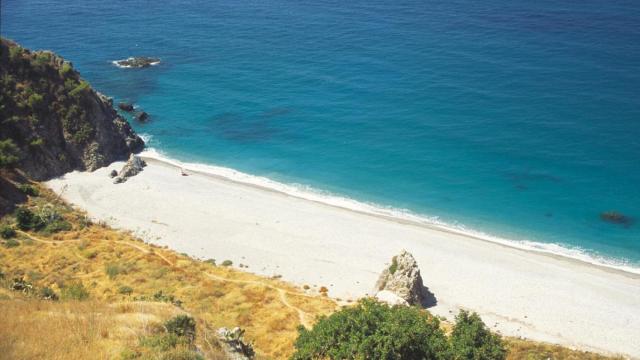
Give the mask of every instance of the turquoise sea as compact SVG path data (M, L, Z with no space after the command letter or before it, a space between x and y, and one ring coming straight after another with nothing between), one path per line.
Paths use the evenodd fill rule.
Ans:
M640 270L640 4L637 0L531 1L305 0L184 0L180 1L2 0L0 32L27 47L52 50L68 58L97 89L117 100L133 101L152 116L149 124L133 124L158 154L185 162L215 165L270 179L267 185L359 206L377 204L378 210L414 217L515 244ZM120 69L111 61L132 56L159 56L161 64L145 69ZM615 210L636 220L626 226L602 221L599 213Z

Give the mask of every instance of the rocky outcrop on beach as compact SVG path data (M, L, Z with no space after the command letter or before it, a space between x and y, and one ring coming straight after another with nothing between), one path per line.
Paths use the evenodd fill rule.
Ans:
M405 250L402 250L400 254L393 257L391 265L384 269L379 278L375 286L374 292L378 300L389 303L392 305L424 305L428 302L429 294L423 283L419 267L413 256Z
M118 115L111 99L94 90L78 73L69 62L49 51L30 51L9 40L2 39L0 58L0 104L0 141L9 141L17 150L16 159L11 166L19 169L34 180L43 180L55 177L74 170L92 171L118 160L127 159L130 154L143 150L144 142L133 130L125 119Z
M254 358L255 354L252 346L244 341L243 337L245 331L237 326L233 329L228 329L224 327L217 330L217 335L218 339L222 345L224 351L229 359L234 360L249 360Z
M131 57L126 59L114 61L114 64L120 67L125 68L143 68L159 64L161 59L151 57L147 57L141 56L143 57Z
M124 182L130 177L134 176L141 172L146 165L145 161L138 156L132 154L128 160L120 171L114 179L113 182L116 184Z

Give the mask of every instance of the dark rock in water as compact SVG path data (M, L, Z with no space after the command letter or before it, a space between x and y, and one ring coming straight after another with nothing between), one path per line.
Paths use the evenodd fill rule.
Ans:
M141 122L145 122L148 121L149 117L148 113L142 111L136 115L136 119Z
M131 57L126 59L114 61L114 64L119 67L126 68L143 68L159 64L161 59L149 57Z
M132 112L134 109L133 105L129 103L124 102L120 102L118 106L121 110L128 112Z
M603 221L611 223L616 224L627 226L630 226L633 222L633 218L630 217L618 212L614 211L607 211L609 212L604 212L600 214L600 217Z
M115 178L118 174L116 170L112 170L109 175L111 178Z

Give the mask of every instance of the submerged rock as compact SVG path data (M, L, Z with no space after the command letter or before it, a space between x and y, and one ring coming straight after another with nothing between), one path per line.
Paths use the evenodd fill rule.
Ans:
M117 60L113 62L116 66L123 68L143 68L159 64L161 59L149 57L131 57L126 59L121 60Z
M118 105L119 109L120 109L127 112L132 112L134 109L133 104L124 102L120 102Z
M609 212L604 212L600 214L600 217L603 221L615 224L618 224L626 226L630 226L633 222L633 218L630 217L621 213L614 211L607 211Z
M132 154L127 162L118 174L118 176L114 178L114 184L125 182L128 178L136 175L142 171L146 164L140 157Z
M424 286L418 265L413 256L404 249L400 254L392 258L392 264L382 272L377 282L374 290L376 297L383 301L388 302L402 303L398 299L402 300L410 305L426 305L430 294ZM397 299L391 295L396 295Z
M148 113L142 111L137 114L136 115L136 119L141 122L145 122L148 121L149 117Z

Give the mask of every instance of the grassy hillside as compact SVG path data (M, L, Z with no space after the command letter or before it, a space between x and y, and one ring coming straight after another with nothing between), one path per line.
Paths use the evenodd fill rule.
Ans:
M97 331L82 335L82 325L66 324L68 330L55 332L62 338L69 331L86 337L86 345L95 349L103 349L101 354L112 354L135 348L141 323L122 324L116 314L131 313L145 320L147 328L160 325L170 315L176 312L187 312L197 319L198 329L196 343L201 349L211 348L206 339L213 339L216 328L239 326L246 329L246 339L253 342L258 355L275 358L284 358L291 354L297 326L301 324L311 324L316 315L331 313L337 305L326 297L307 294L302 290L277 280L264 278L207 262L199 261L169 250L145 244L127 233L116 231L100 224L93 224L80 212L57 200L51 192L40 188L38 196L30 196L27 207L35 214L46 212L59 214L59 218L51 225L42 226L39 231L24 231L17 229L15 238L4 240L0 250L0 270L3 274L3 289L0 293L0 322L4 323L20 322L23 315L28 313L29 321L42 323L35 328L48 329L56 313L73 313L96 322L84 325ZM73 336L66 342L44 342L33 327L21 326L14 328L1 326L0 354L18 346L24 352L19 358L38 358L39 350L56 353L63 359L78 349L65 343L74 343ZM17 278L22 278L33 286L32 291L20 292L7 290ZM62 300L56 302L39 300L42 288L48 288ZM4 225L14 222L16 218L7 216L1 220ZM117 330L104 330L108 334L103 337L102 328ZM75 305L80 300L84 301L80 308ZM117 329L128 326L128 330ZM20 341L9 341L12 337Z
M32 359L102 359L123 358L174 359L225 358L214 334L217 328L239 326L246 329L245 339L253 343L258 358L288 358L292 353L298 325L312 326L317 315L329 314L340 308L334 301L311 290L303 290L277 280L261 277L219 265L223 259L200 261L167 249L147 244L124 232L115 230L101 224L93 224L82 212L68 206L47 189L32 184L17 186L30 197L25 206L0 220L0 234L7 238L0 240L0 329L0 353L9 358ZM607 359L600 355L573 351L563 347L507 338L508 359ZM166 336L163 323L180 313L195 317L197 332L192 346ZM27 208L35 218L24 217ZM55 302L43 298L59 298Z

